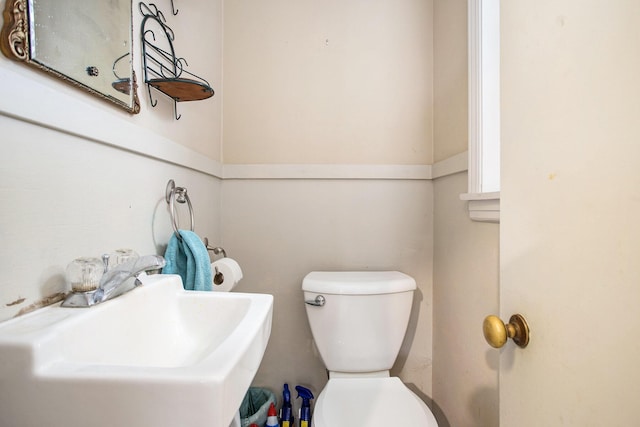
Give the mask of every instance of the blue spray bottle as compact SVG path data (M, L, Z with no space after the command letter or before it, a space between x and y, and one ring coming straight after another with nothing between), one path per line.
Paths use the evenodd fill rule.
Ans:
M298 394L297 398L302 398L303 402L300 411L299 419L300 419L300 427L311 427L311 416L310 399L313 399L314 397L310 390L299 385L295 387Z
M283 404L281 409L280 418L280 427L294 427L294 420L291 401L291 396L288 385L286 382L283 389Z

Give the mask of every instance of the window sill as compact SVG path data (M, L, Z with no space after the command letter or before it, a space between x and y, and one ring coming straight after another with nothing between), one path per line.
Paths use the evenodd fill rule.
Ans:
M493 192L489 193L465 193L460 195L460 199L468 202L469 217L474 221L496 223L500 223L500 192Z

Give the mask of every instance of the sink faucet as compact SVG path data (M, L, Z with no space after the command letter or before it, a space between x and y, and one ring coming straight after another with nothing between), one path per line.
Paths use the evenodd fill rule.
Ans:
M121 264L107 271L102 277L96 289L88 292L71 292L66 298L62 304L63 307L87 307L98 304L113 298L127 291L140 284L138 277L141 273L162 268L165 264L165 260L162 256L154 255L148 255L131 260Z

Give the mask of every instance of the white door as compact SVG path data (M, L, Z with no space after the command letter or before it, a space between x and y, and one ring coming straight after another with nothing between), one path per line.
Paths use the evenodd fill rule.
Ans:
M521 349L510 342L500 350L500 427L607 426L640 426L640 0L510 0L501 2L502 180L501 205L501 318L507 321L512 313L523 313L532 331L529 347Z

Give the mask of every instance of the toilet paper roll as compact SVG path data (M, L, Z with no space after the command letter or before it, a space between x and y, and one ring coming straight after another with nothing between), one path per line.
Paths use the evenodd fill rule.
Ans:
M238 283L242 279L243 275L242 271L238 263L233 259L225 257L215 261L211 265L213 280L212 290L214 291L227 292L232 290Z

